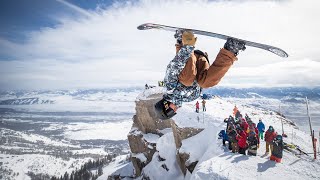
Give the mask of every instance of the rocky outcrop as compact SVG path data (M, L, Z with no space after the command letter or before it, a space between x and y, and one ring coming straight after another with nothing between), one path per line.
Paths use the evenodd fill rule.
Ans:
M173 134L177 152L176 155L176 160L179 165L181 170L183 174L186 174L187 170L192 171L196 164L196 162L186 165L189 155L184 153L179 153L179 149L182 144L182 140L186 139L195 135L204 130L199 128L185 127L178 127L173 120L159 120L155 112L154 108L154 104L162 98L162 94L158 93L159 94L152 94L145 96L142 98L137 98L136 103L136 113L133 118L133 123L132 128L128 135L129 146L130 146L132 156L131 160L135 169L135 173L136 177L141 176L143 169L152 159L154 154L157 150L156 144L157 138L161 137L164 133L165 129L169 128L172 129ZM160 155L158 158L161 159Z

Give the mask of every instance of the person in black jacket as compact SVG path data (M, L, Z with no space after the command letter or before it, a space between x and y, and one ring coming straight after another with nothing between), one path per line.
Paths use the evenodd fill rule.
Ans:
M229 150L232 150L233 154L234 153L238 152L238 147L236 137L237 134L236 129L234 125L235 124L231 124L228 126L227 133L229 144Z
M250 131L249 135L247 140L249 145L248 146L248 155L251 155L256 156L257 154L258 144L258 140L255 132L254 131Z
M271 153L270 160L272 160L278 163L280 163L283 155L283 148L284 150L283 140L281 135L277 135L275 139L273 140L272 145L273 143L273 148Z

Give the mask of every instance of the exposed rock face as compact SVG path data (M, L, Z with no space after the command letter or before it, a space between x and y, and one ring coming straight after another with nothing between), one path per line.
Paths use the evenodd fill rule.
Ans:
M182 140L193 136L197 134L203 130L203 129L189 127L185 128L181 128L176 125L173 120L160 120L158 119L154 109L154 104L162 98L162 94L153 94L143 99L136 100L136 115L134 115L132 128L128 135L128 140L132 155L131 159L135 169L136 176L140 176L144 167L151 161L153 156L156 151L156 141L151 137L161 137L164 133L160 131L168 128L172 128L177 152L176 159L180 167L184 175L189 168L192 171L196 164L196 162L192 163L193 168L185 164L189 157L189 155L184 153L180 154L179 149L182 144Z

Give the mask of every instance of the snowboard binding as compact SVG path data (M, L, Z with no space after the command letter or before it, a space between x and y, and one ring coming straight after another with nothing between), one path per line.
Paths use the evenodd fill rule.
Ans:
M163 99L159 101L155 104L155 109L158 115L159 119L164 120L172 118L172 117L177 114L176 113L170 106L171 102L168 101L164 99Z
M236 57L238 55L240 50L244 51L246 49L245 44L245 42L232 38L228 38L226 44L225 42L224 49L225 49L235 54Z

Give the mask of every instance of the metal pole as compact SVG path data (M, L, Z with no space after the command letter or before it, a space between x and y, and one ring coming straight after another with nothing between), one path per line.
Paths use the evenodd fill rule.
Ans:
M316 159L316 153L317 155L316 150L316 143L314 131L313 129L312 136L313 140L314 154L314 159Z
M309 111L309 103L307 97L306 98L307 112L307 113L309 120L310 131L312 140L313 150L315 150L314 138L312 129L311 120L310 114ZM315 158L316 160L316 153L314 153Z
M284 132L283 123L283 118L282 120L283 117L281 113L281 105L279 103L279 113L281 117L282 131L282 136L284 136Z

